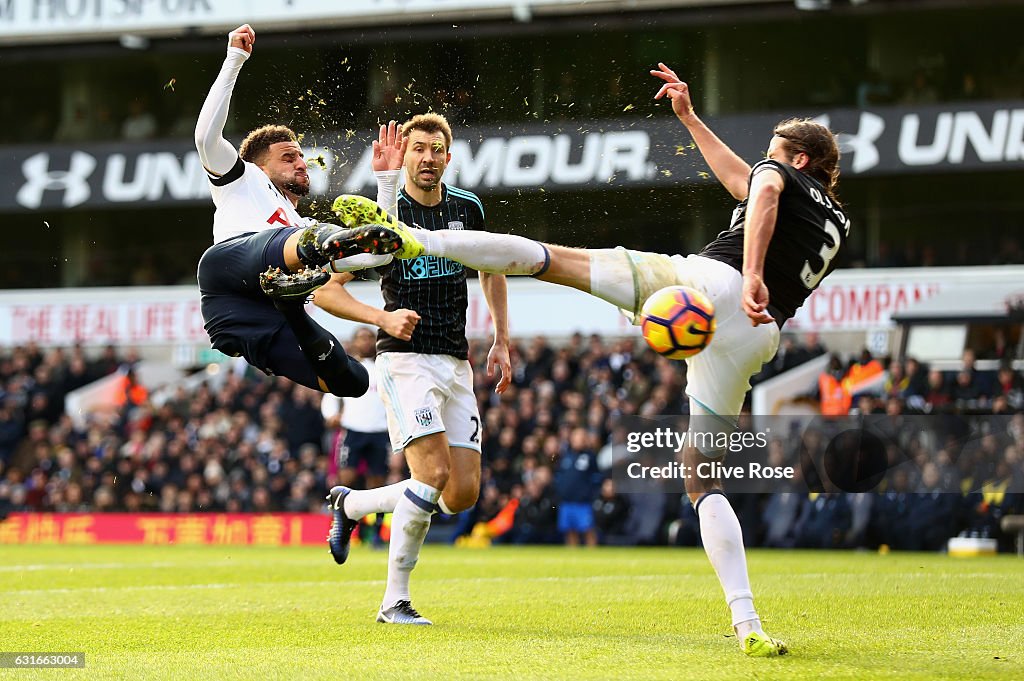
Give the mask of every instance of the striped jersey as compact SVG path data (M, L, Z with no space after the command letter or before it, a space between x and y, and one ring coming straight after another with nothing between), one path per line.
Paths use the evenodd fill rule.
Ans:
M468 359L468 344L465 331L468 300L466 276L463 264L444 258L425 255L414 259L394 261L382 269L381 283L386 310L409 309L419 313L420 319L410 341L402 341L379 330L377 344L378 352L402 352L449 355L459 359ZM425 206L412 199L402 187L398 199L398 218L404 222L431 231L443 229L484 230L484 210L479 198L471 192L442 184L442 199L436 206Z

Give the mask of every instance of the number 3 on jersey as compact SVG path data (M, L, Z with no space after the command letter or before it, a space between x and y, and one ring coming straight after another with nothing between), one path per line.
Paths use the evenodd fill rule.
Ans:
M831 241L831 245L827 242L823 243L818 255L823 260L820 269L816 271L812 270L809 261L805 261L799 277L807 289L814 290L828 271L832 260L840 250L841 244L839 229L831 220L827 220L822 228ZM849 232L849 220L845 222L847 236Z

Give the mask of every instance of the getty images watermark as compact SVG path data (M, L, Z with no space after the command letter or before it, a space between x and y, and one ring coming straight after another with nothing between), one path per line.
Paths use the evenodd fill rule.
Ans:
M625 452L631 456L651 451L670 452L679 456L688 446L717 457L732 452L741 452L753 448L768 449L770 428L762 432L740 431L705 431L688 429L681 432L672 427L656 427L650 430L626 432ZM720 480L752 478L770 480L793 479L796 474L792 466L772 466L762 462L752 461L736 464L727 463L723 457L688 464L680 460L671 460L663 463L635 460L625 462L625 475L632 480L680 480L695 479Z
M728 493L824 492L949 493L959 495L974 492L1024 493L1024 474L1019 463L1024 460L1024 413L1011 416L976 414L880 415L825 417L820 416L722 417L700 416L622 417L613 435L612 476L620 493L681 493L690 480L720 480ZM687 453L691 447L702 453L699 457Z

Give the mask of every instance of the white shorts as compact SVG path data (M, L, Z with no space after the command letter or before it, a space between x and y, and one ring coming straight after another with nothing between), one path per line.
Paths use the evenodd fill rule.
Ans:
M413 440L433 433L446 432L450 446L481 451L482 425L473 388L473 372L469 362L446 355L386 352L377 356L378 388L385 406L392 448L396 451L402 450Z
M686 394L705 410L734 422L739 414L746 394L750 387L749 381L776 353L780 337L779 327L775 324L752 326L742 307L742 275L732 267L722 262L697 255L676 256L626 250L633 271L638 307L654 292L672 284L689 286L705 294L715 306L716 332L710 344L700 353L686 360L688 366Z

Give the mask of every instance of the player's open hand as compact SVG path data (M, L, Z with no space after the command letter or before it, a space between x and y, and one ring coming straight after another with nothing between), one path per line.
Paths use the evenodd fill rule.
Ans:
M680 79L675 72L663 63L658 62L659 69L650 71L650 74L665 82L653 98L660 99L666 96L670 98L674 112L681 120L694 112L690 95L687 84Z
M495 388L495 393L502 394L507 390L511 383L512 374L509 347L507 342L500 342L496 340L492 346L488 354L486 368L486 375L492 378L495 374L495 368L500 369L500 378Z
M247 23L232 31L229 35L229 46L238 48L244 50L247 54L252 54L253 45L255 38L255 32Z
M761 276L754 274L744 274L743 280L742 306L745 313L751 320L752 326L757 326L761 324L774 323L774 319L767 311L769 300L769 292Z
M420 315L417 312L403 308L386 313L380 328L390 335L403 341L407 341L411 340L413 332L420 319Z
M403 164L409 137L403 137L396 122L392 120L386 125L381 125L378 139L373 142L372 168L375 172L401 169Z

